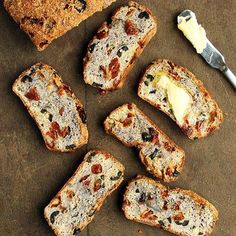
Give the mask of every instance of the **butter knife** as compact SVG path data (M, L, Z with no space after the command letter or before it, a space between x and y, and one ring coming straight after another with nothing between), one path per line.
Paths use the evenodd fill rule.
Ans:
M236 90L236 77L233 73L227 66L225 62L224 56L219 52L211 42L207 39L206 34L204 35L205 30L197 23L196 15L190 10L184 10L177 18L177 22L179 26L184 19L186 23L187 22L191 20L195 21L191 26L191 32L188 33L192 33L189 38L186 36L193 45L197 50L198 52L205 60L210 66L221 71ZM205 43L202 49L198 50L197 46L194 44L194 39L196 44L199 40L203 40L203 42L205 37ZM195 36L198 37L197 32L192 32L194 27L200 27L197 29L195 29L202 33L201 34L202 37L199 36L199 38L195 40L194 38L193 40L193 35L197 35ZM181 28L180 30L185 34L186 34Z

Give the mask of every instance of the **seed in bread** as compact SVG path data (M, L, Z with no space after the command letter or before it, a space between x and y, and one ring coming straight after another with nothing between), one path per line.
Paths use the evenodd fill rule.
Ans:
M126 218L141 223L149 225L166 230L177 235L184 236L207 236L211 234L218 218L218 212L214 206L206 200L190 190L185 190L177 188L175 189L169 189L163 185L151 179L144 176L138 176L137 178L132 180L128 185L124 197L123 208Z
M185 160L185 154L183 150L179 147L150 120L142 111L137 108L135 104L125 104L113 111L107 118L104 123L105 129L108 134L112 134L127 146L135 147L139 149L139 155L142 162L145 166L147 170L157 177L162 179L167 182L176 180L183 168Z
M123 179L124 171L124 166L110 154L104 151L98 150L92 150L86 154L84 160L73 175L59 192L45 208L44 213L46 220L57 236L68 236L77 235L93 220L95 212L99 210L106 198L119 186Z
M134 2L130 2L128 6L121 7L113 13L111 24L104 23L90 43L88 47L88 51L84 61L84 79L86 83L103 90L114 90L120 88L123 84L136 59L142 52L144 48L152 38L156 32L156 20L149 9Z
M83 106L77 97L73 93L68 85L64 84L61 78L53 68L45 64L37 63L22 73L16 80L13 85L13 90L18 97L20 98L32 117L36 122L41 132L47 147L49 149L53 151L68 152L76 150L88 142L88 132L86 122L86 115Z
M138 95L143 99L162 111L172 118L187 136L191 139L198 139L206 136L214 130L218 129L223 120L223 115L215 100L211 98L208 91L204 87L202 82L195 77L192 73L185 68L176 65L170 61L166 60L157 60L150 65L147 69L139 84Z
M95 13L109 6L109 5L116 0L65 0L43 0L45 1L37 0L32 1L26 0L4 0L4 5L6 9L15 21L19 25L22 30L26 32L39 51L43 50L55 39L61 36L73 28L77 26L84 20Z

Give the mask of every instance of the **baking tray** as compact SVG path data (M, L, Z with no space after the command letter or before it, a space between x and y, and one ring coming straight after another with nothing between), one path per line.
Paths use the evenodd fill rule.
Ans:
M176 17L183 9L190 9L196 12L198 18L207 31L208 37L224 54L230 67L236 72L235 56L236 52L235 42L236 34L236 0L203 0L199 1L191 0L158 0L138 1L149 7L158 18L158 32L144 51L131 72L123 88L105 96L101 96L97 90L85 84L82 77L82 63L88 43L103 21L109 18L113 10L128 1L118 1L101 13L96 14L62 37L56 40L44 52L37 52L30 40L18 27L5 11L1 0L0 14L0 168L0 236L23 236L27 235L42 236L48 236L53 234L43 217L43 209L73 173L81 162L84 155L90 148L102 148L114 154L126 167L125 180L120 188L107 199L100 212L96 213L95 219L80 235L85 236L103 236L170 235L169 233L147 226L126 220L121 209L122 196L127 181L138 174L150 175L146 172L137 155L137 151L131 148L127 148L114 138L105 134L102 123L106 116L116 107L126 102L134 102L165 132L179 145L186 151L186 165L178 181L167 185L171 187L180 187L193 190L213 203L219 211L219 220L214 231L213 236L231 236L236 235L236 225L234 219L236 215L236 181L235 166L236 148L235 142L236 120L236 96L235 92L221 74L209 67L196 53L192 46L176 28ZM11 91L12 84L16 77L26 68L39 61L47 63L55 68L60 74L65 82L69 84L85 106L88 116L88 126L90 133L89 144L74 153L68 154L53 153L46 149L41 135L34 122L19 99ZM153 60L158 58L167 58L190 69L201 80L219 104L224 113L224 121L219 130L207 138L191 142L168 117L137 97L136 93L138 82L146 66Z

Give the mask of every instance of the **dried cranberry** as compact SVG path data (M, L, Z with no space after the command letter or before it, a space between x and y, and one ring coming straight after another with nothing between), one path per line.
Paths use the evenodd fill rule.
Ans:
M104 30L100 31L97 33L97 38L100 40L106 38L108 35L108 31Z
M120 67L120 64L118 58L114 58L114 60L113 58L109 65L109 70L111 73L111 75L112 79L118 76L119 71Z
M102 180L100 179L99 179L95 181L94 186L93 188L94 192L98 191L101 187Z
M102 166L99 164L94 164L91 168L92 173L94 174L98 174L102 172Z
M139 31L134 23L130 20L126 20L125 25L125 31L127 34L128 35L137 35Z
M29 88L31 89L25 94L25 98L26 97L31 100L39 101L40 99L39 95L38 94L37 90L34 86L33 88Z
M82 177L79 181L80 182L82 182L87 179L90 175L86 175Z

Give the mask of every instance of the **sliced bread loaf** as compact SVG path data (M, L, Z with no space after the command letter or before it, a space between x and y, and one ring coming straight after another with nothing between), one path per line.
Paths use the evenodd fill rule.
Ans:
M4 5L6 9L13 18L15 22L19 24L21 29L27 33L32 41L36 46L39 51L43 50L55 39L61 36L73 28L77 26L84 20L96 12L100 11L116 0L113 0L46 0L42 1L38 0L33 1L25 0L4 0Z
M130 2L128 6L122 7L115 11L112 17L111 23L109 24L105 22L99 30L95 37L93 38L88 47L88 51L86 56L84 59L84 79L86 83L103 90L114 90L120 88L123 84L136 59L142 52L144 48L152 38L156 32L156 21L149 9L134 2Z
M41 132L47 147L49 149L53 151L68 152L76 150L88 142L88 132L86 122L86 115L83 106L77 97L73 93L68 85L64 84L61 78L53 68L45 64L37 63L22 73L16 80L13 85L13 90L17 96L21 99L23 103L32 117L36 122Z
M147 102L164 112L175 121L186 135L191 139L196 139L204 137L213 131L219 128L220 123L223 121L223 115L215 100L211 97L201 81L196 78L190 71L183 67L176 65L170 61L166 60L157 60L150 65L147 69L139 84L138 95Z
M137 178L132 180L128 185L124 197L123 208L126 218L134 221L164 229L172 233L182 236L205 236L210 235L218 218L218 212L214 206L206 200L190 190L185 190L177 188L170 190L163 185L149 178L142 176L138 176Z
M142 162L146 167L146 169L157 177L162 179L167 182L176 180L182 170L184 164L185 158L185 154L183 150L179 147L165 134L142 112L137 108L135 104L125 104L113 111L107 118L104 123L105 129L108 134L112 134L127 146L135 147L139 149L139 155Z
M124 171L124 166L110 154L104 151L98 150L93 150L87 153L84 160L73 175L59 192L51 201L45 209L44 213L46 220L57 236L68 236L77 235L93 220L95 212L99 210L106 198L119 186L123 179Z

